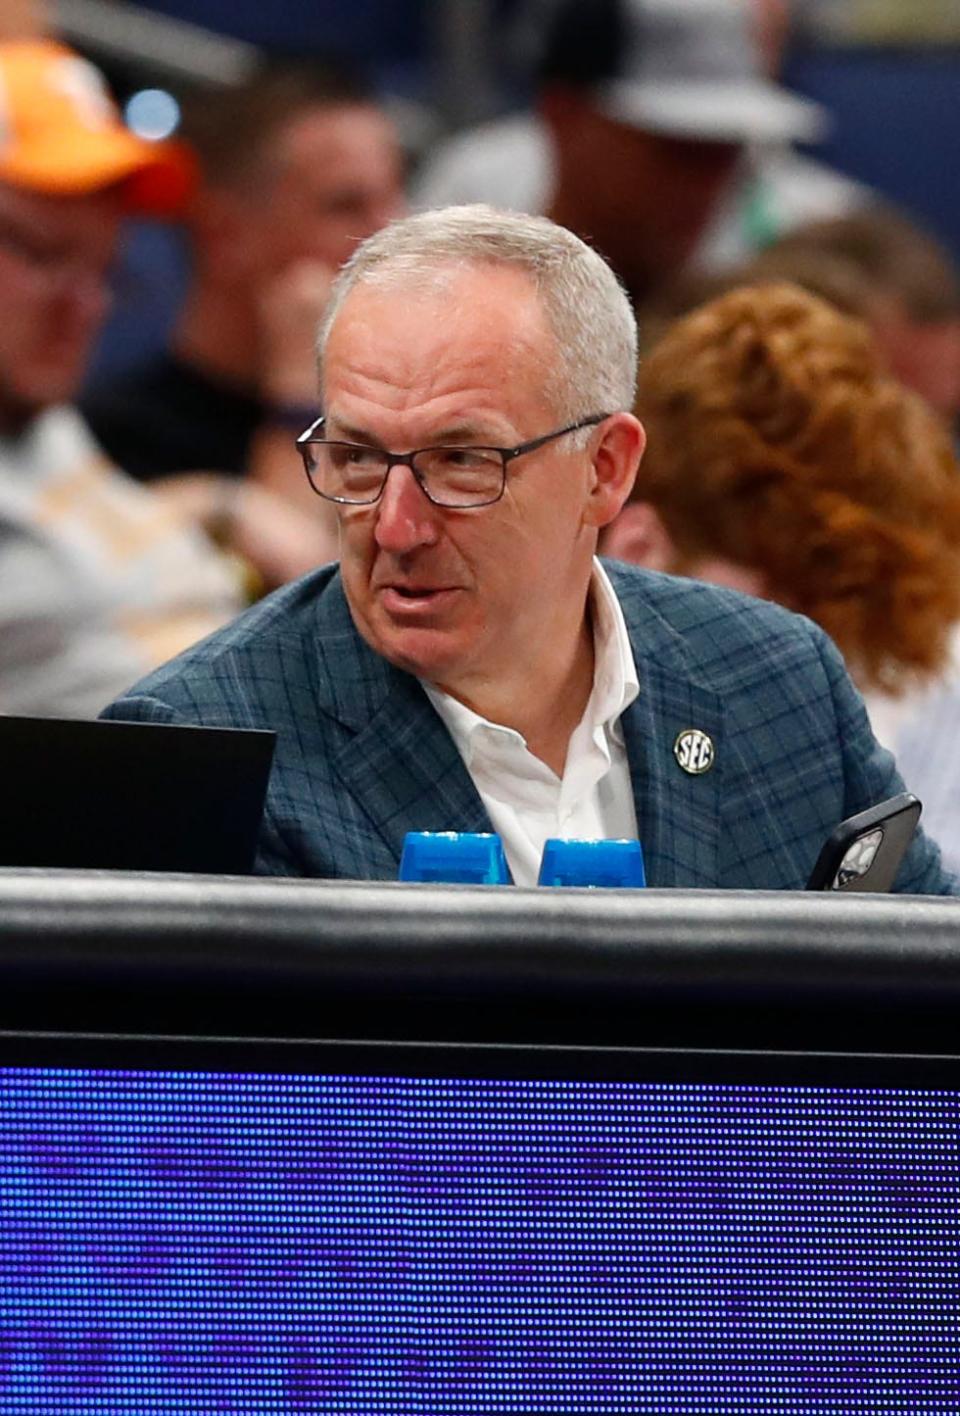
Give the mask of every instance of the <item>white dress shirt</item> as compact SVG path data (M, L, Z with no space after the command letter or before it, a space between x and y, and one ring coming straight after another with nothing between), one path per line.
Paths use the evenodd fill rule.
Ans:
M588 839L637 838L637 823L628 761L619 718L639 693L639 682L624 619L612 586L599 562L595 560L590 592L595 661L593 688L583 716L571 737L562 779L528 750L524 737L512 728L493 723L427 682L422 686L452 736L503 846L516 885L536 885L544 842L551 837Z

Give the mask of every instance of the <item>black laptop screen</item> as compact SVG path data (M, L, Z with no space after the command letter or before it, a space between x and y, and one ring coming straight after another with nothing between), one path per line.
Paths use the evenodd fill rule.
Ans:
M936 1416L960 1410L957 1334L960 1087L716 1080L708 1064L700 1081L536 1074L508 1056L493 1076L302 1070L15 1065L0 1067L0 1411L143 1416L325 1412L375 1413L712 1416L872 1412Z
M0 818L0 866L247 874L252 867L275 743L273 732L167 724L11 717L0 715L0 765L3 771L4 810Z

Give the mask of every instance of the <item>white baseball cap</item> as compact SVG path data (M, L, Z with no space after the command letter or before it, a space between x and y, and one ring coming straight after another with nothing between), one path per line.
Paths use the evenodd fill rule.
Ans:
M540 71L543 82L565 83L588 89L601 110L616 120L649 131L685 138L727 142L814 141L826 132L829 116L820 105L780 87L767 76L756 0L558 0L546 21Z

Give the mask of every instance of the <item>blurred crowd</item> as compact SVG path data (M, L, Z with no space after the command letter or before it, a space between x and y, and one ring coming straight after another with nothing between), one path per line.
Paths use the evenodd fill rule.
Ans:
M177 139L153 144L128 132L98 68L46 31L26 1L10 8L0 44L0 712L92 716L133 681L280 584L337 555L336 523L303 474L294 439L318 417L314 340L333 275L360 241L409 208L475 201L547 214L594 244L611 262L639 311L646 351L636 406L650 438L633 499L607 537L605 552L661 570L721 581L805 612L833 635L866 699L877 736L898 752L908 784L927 798L932 834L960 862L960 822L947 752L931 753L931 740L950 743L960 710L960 494L955 442L960 409L960 277L950 253L908 212L801 151L825 132L831 115L779 82L789 15L783 0L602 0L540 4L534 105L411 155L380 97L344 60L268 58L243 81L185 95ZM124 223L131 214L177 221L190 242L190 279L164 348L89 381L90 356L115 300Z

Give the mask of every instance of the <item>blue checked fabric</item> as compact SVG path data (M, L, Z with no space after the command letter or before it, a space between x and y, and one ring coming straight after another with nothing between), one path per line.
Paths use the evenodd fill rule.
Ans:
M633 782L638 825L651 887L802 889L821 847L839 821L903 790L892 756L874 742L862 704L831 641L807 619L732 592L612 563L606 565L624 612L640 677L640 695L622 719ZM142 680L103 714L116 719L273 729L278 738L256 868L261 874L326 878L394 879L407 830L487 831L492 828L459 754L416 679L392 667L366 645L353 627L336 566L327 566L276 592L223 629ZM936 847L919 833L898 876L897 890L910 893L960 893L960 883L942 869ZM684 773L673 755L676 736L690 727L708 733L716 748L713 768L698 777Z

